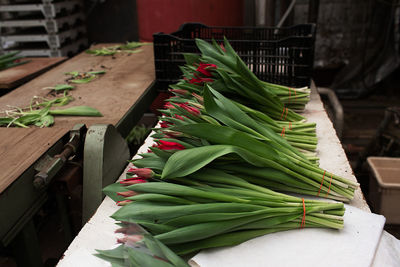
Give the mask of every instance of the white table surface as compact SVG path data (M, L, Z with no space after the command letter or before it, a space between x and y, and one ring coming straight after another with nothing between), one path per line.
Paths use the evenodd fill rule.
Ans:
M119 236L113 232L118 228L113 219L109 217L119 208L110 198L106 197L94 215L82 229L76 238L72 242L57 266L60 267L85 266L111 266L106 262L92 255L96 249L110 249L116 246L116 240ZM307 105L304 114L307 118L309 122L317 122L317 127L318 145L317 149L321 167L336 174L354 181L357 181L353 173L344 151L333 127L332 123L328 117L321 100L318 94L314 90L311 96L311 100ZM400 241L385 231L383 231L374 261L372 266L376 267L385 266L400 266ZM360 189L356 189L354 200L350 201L350 205L361 209L370 212L369 208ZM149 136L137 153L145 153L148 147L153 144L153 140ZM119 179L125 178L125 173L130 166L128 165L125 171Z

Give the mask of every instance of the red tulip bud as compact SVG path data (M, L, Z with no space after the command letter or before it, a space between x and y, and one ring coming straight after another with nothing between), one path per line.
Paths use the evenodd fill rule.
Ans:
M133 191L130 190L130 191L117 192L117 195L125 197L129 197L137 195L137 193Z
M115 203L119 206L124 206L132 202L132 200L124 200L122 201L118 201Z
M160 123L160 127L163 128L167 128L171 126L172 124L172 123L165 121L161 121Z
M186 90L182 89L169 89L170 92L174 93L179 95L186 96L190 95L190 92Z
M186 105L188 104L182 103L180 104L179 105L179 106L187 111L191 114L195 116L199 116L201 113L197 108Z
M199 102L203 104L204 102L204 98L201 96L195 93L192 93L192 94Z
M130 173L132 173L136 175L146 179L151 178L154 176L154 172L151 169L147 168L131 168L127 171Z
M159 140L157 145L156 147L162 150L182 150L186 148L184 146L180 144L175 142L171 142L162 140Z
M143 238L143 236L141 235L127 235L121 238L118 238L117 241L119 243L123 243L123 244L127 243L129 244L133 244L142 240Z
M130 186L128 185L132 185L141 183L145 183L148 181L144 179L139 179L142 177L136 177L134 178L129 178L119 182L121 183L119 184Z
M197 71L208 77L212 77L212 73L208 70L212 69L216 69L217 67L216 65L212 64L200 63L198 68L195 70Z

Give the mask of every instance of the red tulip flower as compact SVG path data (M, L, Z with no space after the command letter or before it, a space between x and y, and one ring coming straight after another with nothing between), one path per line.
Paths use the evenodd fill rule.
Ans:
M184 146L180 144L175 142L171 142L162 140L159 140L158 143L157 147L162 150L184 150L185 148Z
M118 201L115 203L119 206L124 206L132 202L132 200L124 200L122 201Z
M170 109L174 109L176 107L169 102L167 102L164 106L164 108Z
M201 77L197 78L192 78L190 81L189 79L189 83L194 84L202 84L208 82L213 82L214 80L210 78L204 78Z
M197 71L208 77L212 77L212 73L208 70L212 69L216 69L217 67L216 65L212 64L200 63L199 67L195 70Z
M131 168L126 172L132 173L145 179L152 178L154 176L154 172L151 169L147 168Z
M181 116L176 114L173 116L178 119L183 121L185 119Z
M119 182L121 183L119 184L125 185L127 186L141 183L145 183L147 182L146 178L142 179L141 178L143 177L135 177L133 178L129 178Z
M201 113L197 108L189 106L185 103L180 103L179 106L187 111L191 114L195 116L199 116Z
M127 235L122 238L118 238L117 241L119 243L121 243L126 244L124 243L131 244L135 244L135 243L140 241L144 238L143 237L142 235Z
M172 124L172 123L165 121L161 121L160 123L160 127L163 128L167 128L171 126Z
M182 89L169 89L170 92L175 93L179 95L186 96L190 95L190 92L186 90Z
M129 191L117 192L117 195L120 196L125 197L129 197L137 195L139 193L130 190Z

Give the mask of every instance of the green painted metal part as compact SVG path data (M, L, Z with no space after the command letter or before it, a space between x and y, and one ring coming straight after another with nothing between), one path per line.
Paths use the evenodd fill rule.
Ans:
M41 257L40 249L35 227L33 222L31 219L24 227L16 237L13 241L11 245L13 251L14 257L18 266L32 266L39 267L43 266L42 255Z
M86 127L82 124L76 124L72 130L61 138L39 159L33 164L5 190L0 195L0 235L1 245L5 247L10 246L16 253L17 266L42 266L42 259L36 231L32 220L33 216L39 211L48 198L48 192L47 188L50 181L64 164L67 158L74 153L82 141ZM42 174L39 178L45 178L42 183L34 182L38 176L38 172ZM73 145L75 147L71 147L71 140Z
M4 191L0 195L0 237L1 243L6 247L12 240L23 228L40 208L47 199L47 193L45 188L37 190L33 184L33 178L36 173L36 171L33 164L15 181ZM62 151L65 140L69 136L67 134L48 150L46 154L53 156Z
M70 132L70 137L69 142L65 144L62 152L56 155L48 160L46 158L47 163L43 164L39 171L35 176L33 182L35 188L40 189L44 187L49 184L52 179L60 170L64 165L70 156L74 155L83 142L83 138L86 131L86 126L83 124L76 124Z
M82 223L85 224L94 213L103 200L104 196L102 190L105 186L114 182L120 175L126 166L127 162L130 158L129 149L126 142L113 125L98 124L90 127L87 132L85 141L84 150L83 185L83 198Z

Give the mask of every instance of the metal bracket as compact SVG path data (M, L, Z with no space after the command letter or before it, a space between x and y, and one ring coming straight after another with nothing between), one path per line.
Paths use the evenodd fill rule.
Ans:
M76 153L78 149L83 143L83 139L87 129L84 124L76 124L70 132L70 137L69 141L65 144L62 153L58 154L53 157L46 155L43 159L39 161L35 168L39 171L34 177L33 184L36 189L41 189L48 185L52 179L62 167L68 159Z
M125 140L116 129L113 125L102 124L91 125L86 134L84 149L83 184L83 196L82 219L82 223L85 224L94 213L103 200L104 196L102 188L114 182L120 175L126 166L127 162L130 158L129 149Z
M343 118L344 114L342 105L341 104L334 91L331 88L317 87L319 94L327 95L335 114L333 115L335 116L333 124L336 131L338 137L341 139L343 130L343 123L344 119Z

